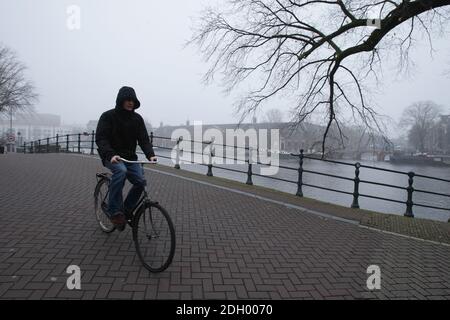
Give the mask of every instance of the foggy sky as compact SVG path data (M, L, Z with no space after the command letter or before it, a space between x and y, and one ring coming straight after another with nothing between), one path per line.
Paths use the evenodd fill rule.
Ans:
M41 99L35 111L60 114L64 123L85 125L89 119L97 119L102 112L113 107L118 89L124 85L134 86L141 102L140 113L156 127L161 122L177 125L189 120L198 120L207 123L228 123L237 121L232 108L233 97L224 95L219 84L205 86L201 81L202 75L208 67L198 55L195 47L184 48L184 44L191 36L191 21L208 1L192 0L152 1L122 1L100 0L81 1L41 0L0 0L0 42L15 50L19 57L28 67L27 75L33 80ZM444 70L450 70L450 33L443 38L434 40L434 53L431 59L428 44L424 41L416 46L411 57L417 65L411 69L410 76L397 76L394 70L384 70L382 77L383 83L375 97L378 102L380 112L396 119L401 115L402 109L414 101L431 99L450 110L450 75L444 76ZM66 26L66 8L73 3L81 7L81 30L70 31ZM273 107L288 111L288 106L270 105L265 109Z

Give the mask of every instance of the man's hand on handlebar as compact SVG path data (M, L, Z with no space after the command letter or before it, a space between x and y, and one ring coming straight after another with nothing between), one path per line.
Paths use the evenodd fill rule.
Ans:
M152 162L157 162L157 157L155 156L151 157L149 157L148 160Z
M120 162L121 161L121 157L118 155L116 155L112 157L110 162L113 164L116 164Z

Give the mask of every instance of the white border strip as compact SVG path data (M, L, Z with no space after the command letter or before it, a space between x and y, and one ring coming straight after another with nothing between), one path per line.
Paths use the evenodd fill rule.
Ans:
M448 247L450 247L450 244L435 241L426 239L419 238L412 236L410 236L393 232L375 228L359 224L359 227L362 228L387 234L399 236L405 238L416 240L433 244L442 245Z

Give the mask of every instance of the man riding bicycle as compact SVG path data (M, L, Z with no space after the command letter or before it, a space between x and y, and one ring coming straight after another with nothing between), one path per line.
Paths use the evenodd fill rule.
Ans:
M117 96L115 108L107 111L102 114L97 125L96 136L96 143L98 147L98 151L104 166L111 170L112 174L111 181L109 187L108 214L112 222L119 231L123 231L126 225L126 221L127 217L131 212L139 199L146 185L143 168L139 164L122 162L119 158L124 158L132 160L137 160L136 149L138 143L148 160L152 161L156 161L156 157L145 126L144 120L135 110L140 107L140 103L133 88L129 87L122 87L119 91ZM122 191L127 178L133 185L124 202L123 201Z

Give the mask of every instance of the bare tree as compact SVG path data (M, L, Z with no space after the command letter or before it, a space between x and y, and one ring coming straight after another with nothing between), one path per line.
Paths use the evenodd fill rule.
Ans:
M30 81L25 78L24 72L26 68L21 62L19 62L14 52L7 47L0 44L0 115L6 112L23 111L33 105L33 103L37 101L37 95L34 91L34 87Z
M401 126L409 130L408 137L410 144L421 152L429 150L432 146L429 139L431 134L435 129L441 113L442 107L431 101L421 101L412 104L403 111L402 117L400 123Z
M323 123L324 127L322 148L324 151L327 136L333 127L341 133L341 124L349 120L370 130L382 132L380 117L368 99L365 84L370 82L368 78L376 80L382 62L396 49L400 67L408 63L408 54L416 36L426 36L430 40L434 26L442 27L450 16L450 0L382 0L378 1L356 0L228 0L220 8L207 8L202 14L190 44L195 43L211 66L204 79L210 82L216 74L222 75L224 84L228 90L233 90L238 85L249 87L236 104L242 120L268 100L281 96L294 97L293 107L295 114L293 121L299 123L308 119Z
M283 121L283 112L278 109L269 109L265 114L265 120L270 123L279 123Z

